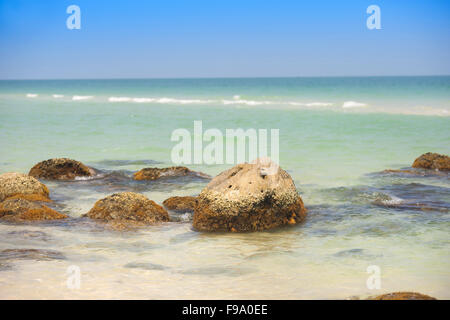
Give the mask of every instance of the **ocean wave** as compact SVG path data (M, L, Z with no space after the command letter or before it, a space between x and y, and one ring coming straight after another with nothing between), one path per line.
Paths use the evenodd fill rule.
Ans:
M86 100L91 99L94 97L92 96L82 96L74 95L72 98L72 100L77 101L82 100Z
M125 102L144 103L148 103L171 104L199 104L212 103L216 101L214 100L189 99L179 99L163 97L161 98L141 98L121 97L109 97L108 100L110 102Z
M200 97L185 98L165 97L143 97L121 96L110 96L76 95L50 94L42 96L43 98L60 99L67 97L74 102L89 100L101 103L107 102L112 103L131 103L152 104L156 105L160 104L175 105L206 105L244 107L267 107L309 109L309 108L326 109L332 109L337 110L336 107L342 110L360 110L360 112L374 112L394 114L437 116L450 117L450 111L448 107L423 105L411 106L404 107L372 103L351 100L342 102L320 101L297 101L289 98L277 100L278 99L252 99L238 94L227 97L202 98ZM25 97L34 99L42 97L39 93L27 93Z
M108 102L120 102L143 103L168 104L207 104L238 105L256 106L265 105L289 105L294 106L317 107L322 107L333 106L333 103L327 102L313 102L305 103L301 102L283 101L257 100L252 100L242 99L240 95L236 95L231 99L223 99L219 100L215 99L184 99L164 97L158 98L136 97L120 97L112 96L108 98Z
M127 102L132 100L132 98L128 97L109 97L108 100L110 102Z
M343 103L342 108L354 108L367 107L367 104L354 101L347 101Z
M132 98L132 101L136 103L149 103L154 102L155 99L151 98Z
M260 105L264 105L273 104L273 102L269 101L264 101L246 100L241 99L239 100L236 99L232 100L222 100L222 103L225 105L234 105L236 104L254 106Z
M192 99L182 99L164 98L161 98L156 100L155 102L159 103L163 103L163 104L167 103L186 104L190 104L197 103L201 104L206 103L212 103L216 101L214 100L210 100Z
M287 104L295 106L317 107L322 107L333 106L333 103L325 102L314 102L308 103L294 102L290 102Z

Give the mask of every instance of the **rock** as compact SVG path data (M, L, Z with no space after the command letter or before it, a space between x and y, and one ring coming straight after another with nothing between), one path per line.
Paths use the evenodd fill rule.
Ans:
M171 197L165 200L164 200L163 204L167 209L180 213L190 212L194 212L194 208L196 203L196 197L188 196L174 196L176 197Z
M416 175L418 173L412 170L395 169L385 169L387 170L383 170L382 173L399 173L412 174Z
M393 202L377 200L373 202L374 205L382 207L395 209L400 210L408 210L429 211L446 212L450 212L450 210L446 204L436 203L430 202L432 203L422 203L414 201L409 201Z
M164 270L171 269L168 267L163 265L150 263L144 262L141 263L137 262L132 262L134 263L129 263L123 266L126 268L134 268L146 270Z
M420 293L410 292L393 292L395 293L390 293L381 295L371 299L375 300L437 300L436 298L426 295Z
M3 260L55 260L53 259L60 260L65 259L65 256L61 252L53 250L33 249L7 249L0 251L0 261Z
M134 180L156 180L161 178L176 177L189 176L187 175L196 176L202 178L209 178L209 176L205 174L200 172L196 172L191 170L186 167L180 166L173 166L175 167L161 168L145 168L135 173L134 174Z
M90 177L95 175L95 170L86 166L82 163L78 161L70 159L64 158L55 158L40 162L30 169L29 175L34 177L39 178L50 180L72 180L78 177Z
M216 176L202 191L198 197L194 212L193 223L194 228L200 231L228 231L239 232L264 230L287 224L297 224L306 218L306 210L290 175L268 159L250 163L240 164ZM268 175L269 170L275 166L274 173Z
M12 231L7 234L10 236L12 236L22 240L24 239L37 240L44 241L48 241L52 239L50 235L41 231L24 230L21 230L17 231Z
M450 171L450 157L446 155L442 155L435 153L430 153L430 152L422 155L415 160L412 166L414 168L419 168L436 170L443 171Z
M68 217L42 204L24 199L18 198L9 198L0 203L0 220L4 220L14 222L32 221L41 220L46 220L63 219Z
M110 222L113 229L125 229L128 224L145 225L154 224L160 222L169 221L169 215L165 209L143 195L141 194L130 192L124 192L113 194L97 201L91 210L87 213L87 217L94 219Z
M12 265L8 263L5 263L0 260L0 271L12 270L10 269L12 269Z
M26 199L34 201L50 201L49 196L49 191L47 187L36 179L28 175L20 173L5 173L0 175L0 202L6 199L11 197L20 198Z

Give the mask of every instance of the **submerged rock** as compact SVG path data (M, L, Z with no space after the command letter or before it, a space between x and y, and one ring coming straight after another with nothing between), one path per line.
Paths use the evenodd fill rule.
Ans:
M10 198L0 203L0 220L4 220L14 222L32 221L41 220L46 220L63 219L68 217L42 204L24 199L16 198Z
M12 270L10 269L12 269L12 265L7 263L5 263L0 260L0 271Z
M202 191L198 197L194 212L193 223L194 228L201 231L228 231L239 232L264 230L287 224L297 224L306 218L306 211L302 199L298 194L293 181L289 174L269 160L261 161L254 163L240 164L216 176ZM268 175L269 170L275 171Z
M402 169L385 169L387 170L383 170L382 173L398 173L413 174L417 174L417 172L412 170Z
M95 170L89 167L78 161L66 158L55 158L47 160L38 163L30 170L29 175L38 178L46 179L51 180L72 180L78 177L90 177L95 175Z
M195 176L202 178L209 178L209 176L203 173L190 170L186 167L180 166L173 166L175 167L161 168L145 168L133 174L134 180L156 180L161 178L176 177L181 177L190 175Z
M51 236L46 233L41 231L25 230L21 230L17 231L12 231L8 233L8 236L14 236L21 239L29 239L36 240L47 241L51 240Z
M396 202L382 201L377 200L372 203L377 206L401 210L408 210L429 211L446 212L450 212L450 209L446 203L430 203L410 202L404 201L400 202Z
M188 196L174 196L176 197L171 197L165 200L164 200L163 204L167 209L180 213L190 212L194 212L194 208L196 203L196 197Z
M446 155L436 154L438 153L431 153L429 152L422 155L416 159L412 165L413 168L419 168L436 170L443 171L450 171L450 157Z
M166 270L170 268L168 267L163 265L150 263L145 262L139 263L141 262L133 262L125 265L123 266L126 268L134 268L146 270Z
M148 198L141 194L130 192L124 192L113 194L97 201L93 207L87 214L89 218L103 221L110 222L113 229L126 229L130 223L136 225L145 225L154 224L160 222L169 221L169 215L165 209Z
M59 259L57 260L65 259L65 256L61 252L53 250L33 249L7 249L0 251L0 261L3 260L50 260Z
M19 173L5 173L0 175L0 202L8 198L12 197L25 199L35 201L50 201L49 196L49 191L47 187L43 184L33 177L25 174Z
M396 292L392 293L384 294L370 299L377 300L437 300L436 298L426 295L420 293L412 292Z

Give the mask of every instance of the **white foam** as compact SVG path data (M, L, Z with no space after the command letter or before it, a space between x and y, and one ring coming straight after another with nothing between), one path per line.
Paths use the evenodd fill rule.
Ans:
M254 106L261 105L272 104L272 102L268 101L260 101L248 100L244 100L240 99L242 100L222 100L222 103L225 105L237 105L235 104L241 105L245 105Z
M54 99L55 97L56 99L59 98L63 98L64 96L65 95L58 94L54 94L52 95Z
M156 102L159 103L165 104L169 103L180 104L192 104L196 103L199 104L210 103L214 102L214 100L210 100L192 99L183 99L163 98L159 98L161 99L156 99Z
M258 106L263 105L288 105L310 107L326 107L333 106L333 103L327 102L316 102L304 103L300 102L278 101L267 101L249 100L243 99L238 95L234 95L232 100L228 99L219 100L209 99L182 99L166 97L155 98L141 97L120 97L112 96L108 98L108 102L122 102L145 103L168 104L206 104L211 103L211 104L236 105ZM78 98L75 100L83 100L82 96L75 96Z
M94 179L94 177L86 176L88 177L84 176L78 176L74 178L74 180L79 181L85 181Z
M109 97L108 100L110 102L126 102L143 103L147 103L170 104L201 104L217 102L214 100L189 99L178 99L165 97L159 98L143 98L117 97Z
M320 106L318 107L324 106L322 107L331 106L333 105L333 103L323 102L313 102L312 103L308 103L305 105L309 107L313 107Z
M380 201L384 204L389 205L397 205L403 203L404 200L398 197L391 195L389 200L384 200Z
M155 99L151 98L133 98L132 101L138 103L149 103L155 101Z
M82 100L86 100L91 99L94 97L92 96L80 96L76 95L72 97L72 100L77 101Z
M127 102L132 100L132 98L128 97L109 97L108 100L110 102Z
M26 97L30 98L34 98L38 96L38 94L29 93L25 95L27 96Z
M367 107L367 104L353 101L347 101L343 103L342 108L354 108Z
M323 107L332 106L333 104L334 103L324 102L313 102L309 103L293 102L288 102L287 104L295 106L299 106L314 107Z

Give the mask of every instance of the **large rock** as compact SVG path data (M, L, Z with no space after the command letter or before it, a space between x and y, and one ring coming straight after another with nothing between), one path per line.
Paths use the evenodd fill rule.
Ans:
M49 191L47 187L36 179L28 175L20 173L5 173L0 175L0 202L10 197L21 198L36 201L50 201L49 196Z
M160 168L145 168L135 173L134 174L134 180L156 180L162 178L175 177L192 176L196 176L202 178L209 178L209 176L205 174L200 172L196 172L191 170L186 167L180 166L172 166L174 167Z
M163 201L163 205L168 209L177 212L181 213L190 212L194 212L194 208L196 203L196 197L188 196L174 196L176 197L171 197Z
M371 299L375 300L437 300L436 298L426 295L420 293L410 292L393 292L395 293L390 293L381 295Z
M239 232L264 230L287 224L297 224L306 218L306 210L293 182L289 174L268 160L249 164L240 164L216 176L202 191L198 197L194 212L193 223L194 228L201 231L230 231ZM268 174L268 170L275 167L273 174Z
M66 158L55 158L40 162L30 169L29 175L34 177L39 178L50 180L72 180L78 177L90 177L95 175L95 170L86 166L82 163L78 161Z
M87 214L88 218L100 220L107 222L112 222L118 225L124 223L130 223L140 225L154 224L160 222L169 221L169 216L166 210L148 198L141 194L130 192L124 192L113 194L97 201L93 207Z
M429 152L422 155L415 160L412 166L414 168L419 168L436 170L443 171L450 171L450 157L446 155L436 154L438 153L431 153Z
M0 220L4 220L14 222L32 221L41 220L48 220L63 219L68 217L40 203L18 198L8 198L8 199L0 203Z

